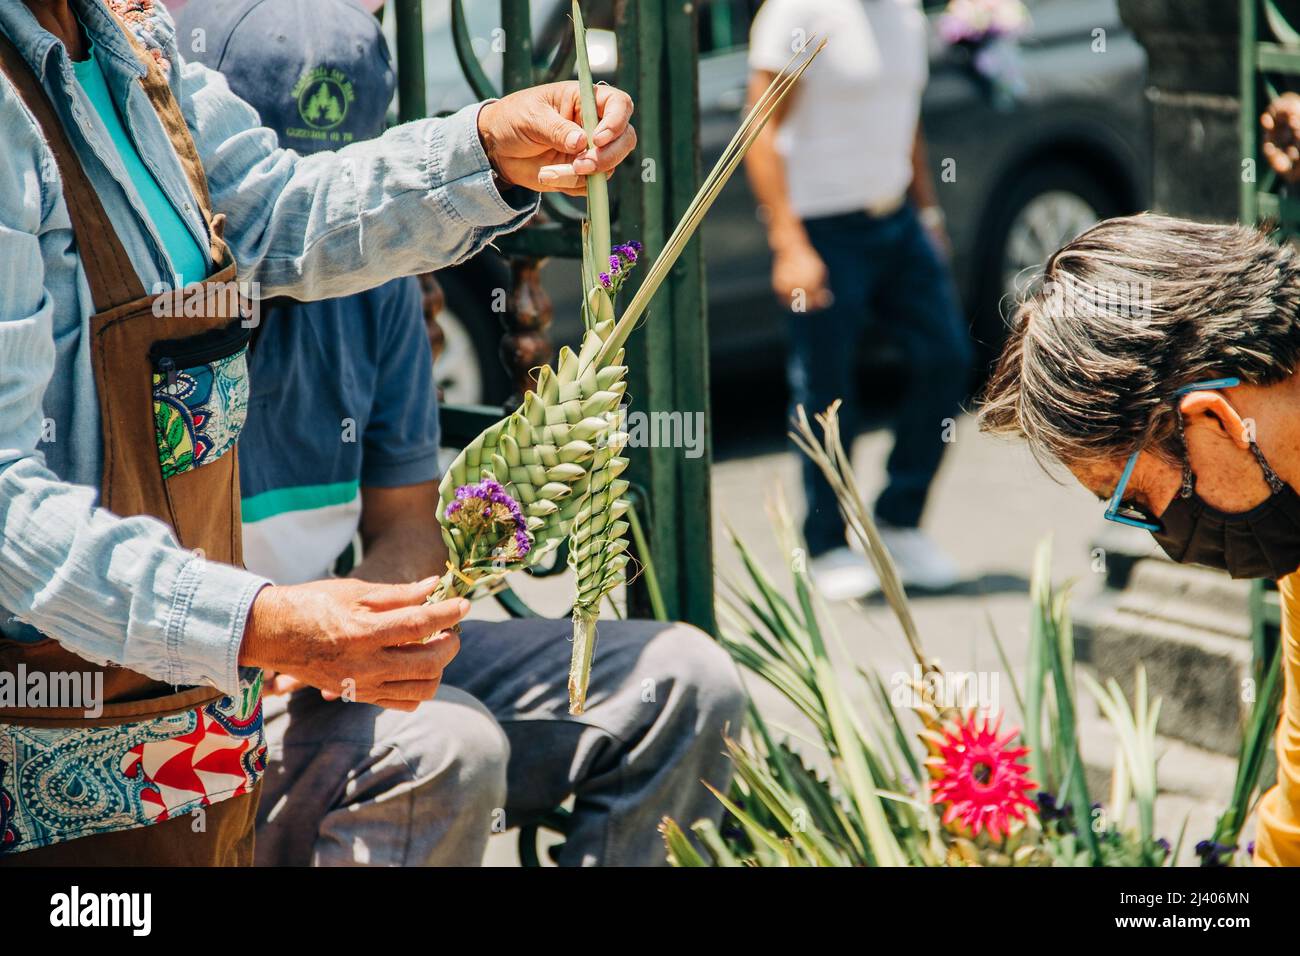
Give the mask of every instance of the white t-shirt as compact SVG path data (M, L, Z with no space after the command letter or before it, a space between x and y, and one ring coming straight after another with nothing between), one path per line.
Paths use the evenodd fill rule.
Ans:
M777 148L785 160L790 202L800 218L835 215L901 199L912 181L911 153L928 71L926 21L918 0L765 0L751 29L749 62L752 69L777 72L788 63L796 50L812 36L828 40L826 48L800 80L778 135Z

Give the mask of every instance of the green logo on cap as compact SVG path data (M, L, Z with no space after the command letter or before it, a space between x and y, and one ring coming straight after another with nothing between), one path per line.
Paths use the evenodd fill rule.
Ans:
M341 71L320 66L306 72L294 87L293 94L296 98L300 115L305 124L315 130L326 131L334 129L342 123L355 96L351 82Z

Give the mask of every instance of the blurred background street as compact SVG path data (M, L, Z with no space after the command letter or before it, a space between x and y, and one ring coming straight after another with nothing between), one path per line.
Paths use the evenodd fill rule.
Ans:
M954 278L984 364L994 356L1004 331L1000 305L1052 251L1097 220L1147 207L1150 193L1150 121L1143 95L1146 55L1119 18L1115 0L1031 0L1032 31L1020 41L1024 87L1013 107L993 101L972 77L969 50L942 42L936 28L945 0L925 0L929 32L930 77L921 105L930 166L951 239ZM745 175L737 174L725 188L701 229L706 264L712 373L716 381L751 388L769 373L781 374L787 340L784 317L770 290L770 262L760 210ZM447 401L468 404L506 399L511 385L498 356L498 319L488 290L508 286L508 270L498 257L480 256L463 266L438 273L448 301L438 320L447 342L437 370ZM707 0L698 6L701 168L709 169L736 130L745 104L749 35L758 0ZM426 96L430 112L454 110L474 99L454 54L449 6L441 0L425 0ZM560 265L542 270L542 282L554 305L553 341L573 344L581 332L576 271ZM467 4L467 25L482 68L495 81L500 75L501 57L492 45L499 32L499 12L495 3ZM896 383L902 362L885 321L859 354L864 377ZM599 28L612 25L613 0L588 3L589 44L600 44L592 67L612 79L618 64L613 34ZM534 47L548 50L567 29L567 1L531 0Z

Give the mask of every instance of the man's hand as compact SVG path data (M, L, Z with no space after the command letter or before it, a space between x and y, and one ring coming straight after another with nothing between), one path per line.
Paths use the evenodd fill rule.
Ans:
M469 602L461 598L428 606L425 601L437 578L403 585L378 585L347 578L264 588L255 598L247 623L238 663L288 674L327 693L409 712L436 694L444 670L459 650L459 637L451 630L469 612Z
M946 218L941 207L936 204L918 209L917 215L930 243L941 260L947 262L951 260L952 252L952 244L946 228Z
M1271 167L1288 183L1300 182L1300 96L1293 92L1287 92L1274 99L1260 119L1260 124L1264 132L1262 150Z
M263 678L262 693L264 697L286 695L308 687L305 683L290 675L271 671L263 671Z
M774 254L772 277L773 289L784 308L794 311L814 310L824 308L830 304L831 296L827 284L828 273L824 262L810 243L804 241L782 245Z
M585 176L598 172L611 172L636 146L636 132L629 122L633 111L632 99L623 91L601 84L594 89L599 121L593 136L594 150L587 148L586 134L582 126L578 82L568 81L527 88L483 106L478 115L478 128L486 154L500 177L509 183L537 191L560 191L573 195L585 195Z

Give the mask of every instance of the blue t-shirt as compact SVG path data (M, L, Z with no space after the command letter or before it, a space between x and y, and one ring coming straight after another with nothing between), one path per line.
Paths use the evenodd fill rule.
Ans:
M418 280L406 277L355 296L309 303L286 302L262 309L262 325L250 358L251 392L247 420L239 444L245 564L252 571L283 585L326 577L357 531L361 511L360 486L397 487L438 478L438 413L431 354L425 328Z
M142 160L134 144L127 133L100 66L95 48L91 46L87 60L73 63L74 74L108 132L130 180L144 205L148 217L157 231L159 240L171 266L173 274L181 277L180 286L203 281L207 276L207 261L197 241Z

